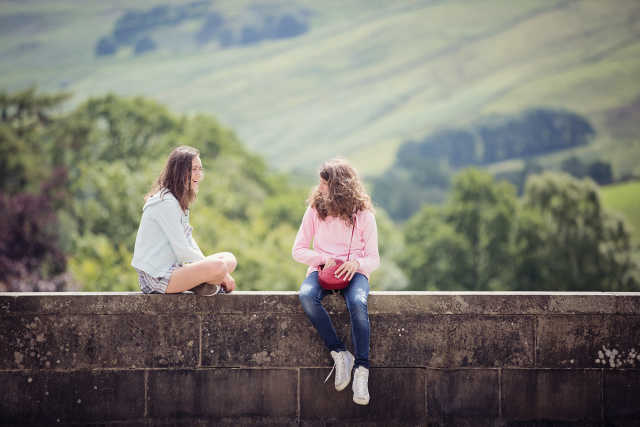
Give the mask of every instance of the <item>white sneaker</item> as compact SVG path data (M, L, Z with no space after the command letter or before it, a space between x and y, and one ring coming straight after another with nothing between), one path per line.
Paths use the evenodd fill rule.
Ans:
M353 401L358 404L363 405L368 405L370 398L368 390L368 382L369 370L362 366L356 368L354 375L354 379L352 388L353 390Z
M212 296L217 294L224 293L224 288L220 285L216 285L207 283L203 283L191 289L194 294L201 296Z
M354 356L348 351L340 351L342 352L331 351L331 355L334 360L334 366L325 381L329 378L335 368L335 387L337 391L342 391L347 387L351 380L351 375L354 363Z

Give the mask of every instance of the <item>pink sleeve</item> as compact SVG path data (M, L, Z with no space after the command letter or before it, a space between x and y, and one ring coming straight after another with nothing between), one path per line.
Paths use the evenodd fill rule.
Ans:
M363 216L363 233L362 237L364 241L364 252L363 257L357 259L360 265L360 269L368 273L372 272L378 268L380 264L380 260L378 246L377 226L375 218L372 212L368 211Z
M323 255L310 248L312 242L315 234L315 221L316 213L309 205L304 215L292 249L292 256L295 261L314 267L325 263L325 259Z

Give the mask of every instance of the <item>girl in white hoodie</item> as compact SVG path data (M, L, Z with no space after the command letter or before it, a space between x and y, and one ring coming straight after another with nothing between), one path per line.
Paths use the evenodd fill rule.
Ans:
M192 228L189 224L189 206L195 199L204 173L198 150L187 146L179 146L171 152L163 171L145 198L145 203L139 228L137 233L132 264L138 273L140 286L143 293L178 293L195 288L198 294L212 294L219 291L230 292L235 289L235 281L231 275L238 263L231 252L218 253L205 257L192 236Z

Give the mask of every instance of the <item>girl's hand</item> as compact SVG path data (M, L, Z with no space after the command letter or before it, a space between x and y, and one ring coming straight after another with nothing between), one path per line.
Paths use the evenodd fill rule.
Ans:
M229 274L228 273L224 279L223 278L222 285L227 293L231 292L235 289L236 285L235 281L231 275Z
M336 264L335 260L332 258L330 258L324 265L323 269L331 267Z
M335 276L340 279L342 275L342 279L350 281L359 268L359 263L357 260L353 260L344 263L336 269Z

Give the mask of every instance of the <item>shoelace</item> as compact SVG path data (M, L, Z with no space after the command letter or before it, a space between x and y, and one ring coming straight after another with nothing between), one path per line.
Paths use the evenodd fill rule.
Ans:
M336 364L334 361L334 364L331 370L326 378L325 377L324 383L326 383L335 369L336 368Z
M334 359L334 364L331 370L326 378L325 377L324 383L326 383L336 368L338 361L335 361ZM340 363L344 363L343 357L341 353L340 352L338 358L340 359L339 361Z

